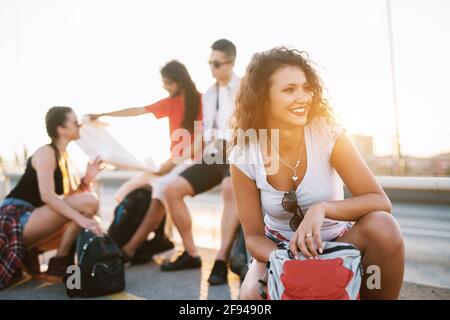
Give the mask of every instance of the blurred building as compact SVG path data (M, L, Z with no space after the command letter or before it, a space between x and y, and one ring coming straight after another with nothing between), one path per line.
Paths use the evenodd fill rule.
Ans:
M443 175L450 176L450 152L446 153L443 153L438 155L431 158L433 173L433 175Z
M402 171L401 175L412 176L450 176L450 152L430 157L415 157L404 155L401 160L402 162ZM399 173L396 167L398 163L394 156L376 156L374 153L373 137L360 134L355 134L350 136L353 142L372 171L376 175L395 175Z
M404 175L409 176L450 176L450 153L444 153L436 156L424 158L418 157L404 156L402 159L404 163ZM394 167L397 161L391 156L373 156L373 157L365 159L366 162L375 175L395 175Z

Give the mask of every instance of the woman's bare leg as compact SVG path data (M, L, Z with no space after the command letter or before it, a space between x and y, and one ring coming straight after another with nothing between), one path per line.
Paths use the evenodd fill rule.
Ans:
M150 206L137 230L129 241L122 248L128 256L133 257L136 251L147 238L151 231L155 231L161 223L165 215L165 209L163 204L160 200L156 199L152 199Z
M241 286L239 297L240 300L263 300L259 293L259 284L258 280L262 279L266 271L266 267L265 264L254 259L250 265L249 269ZM264 290L267 294L267 289L265 286Z
M31 246L39 241L49 237L65 225L70 220L45 205L33 211L23 231L23 236L24 246ZM67 196L64 200L69 206L83 214L90 217L94 216L98 208L98 202L95 196L89 193L81 193ZM69 225L62 238L57 255L62 255L61 252L64 253L69 251L72 244L78 234L75 227Z
M64 256L68 255L71 247L73 243L77 237L81 229L77 223L71 221L64 233L56 255L59 256ZM85 193L80 195L79 199L75 199L79 202L82 203L81 208L85 209L81 213L87 217L91 218L94 217L97 212L98 208L98 202L95 196L89 193Z
M154 175L152 173L148 172L142 172L144 173L140 173L134 177L127 181L119 187L114 196L114 198L118 204L119 203L124 199L124 197L132 191L136 189L145 185L149 185L151 179Z
M219 250L216 256L216 260L220 260L227 261L234 239L240 223L239 218L237 213L237 209L235 197L233 189L231 183L231 178L227 177L222 181L221 186L222 199L224 204L222 217L221 224L221 245Z
M361 299L398 299L403 280L404 268L404 247L403 238L398 224L391 214L379 211L367 214L354 225L351 230L335 241L350 243L359 248L363 255L362 263L365 271L361 287ZM372 275L366 273L368 266L379 266L381 285L379 289L371 289L367 287L367 280Z
M187 206L184 201L185 196L194 196L194 191L190 183L184 178L179 176L166 187L165 192L167 204L174 223L182 239L185 249L191 256L196 257L198 256L198 251L195 245L192 230L192 219Z

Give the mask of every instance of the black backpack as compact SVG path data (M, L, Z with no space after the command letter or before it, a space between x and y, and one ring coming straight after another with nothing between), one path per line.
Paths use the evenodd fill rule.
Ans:
M65 276L64 281L66 285L66 292L69 297L90 297L106 295L123 291L125 287L125 280L124 265L121 258L120 250L116 243L107 235L101 236L97 236L86 229L79 234L76 245L76 255L77 263L80 273L80 287L74 288L69 284L70 280L71 274Z
M117 244L121 248L129 241L136 231L141 223L151 203L152 190L150 186L144 186L130 192L117 206L114 211L114 218L108 230L108 234ZM175 248L173 244L165 235L164 229L165 227L165 216L163 220L155 231L155 237L150 240L146 240L137 250L131 261L132 264L146 263L152 259L153 254Z

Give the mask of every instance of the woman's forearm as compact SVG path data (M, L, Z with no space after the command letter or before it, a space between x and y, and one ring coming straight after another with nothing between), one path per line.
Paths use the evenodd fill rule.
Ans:
M246 240L246 245L250 254L257 260L263 262L268 262L270 255L273 251L277 249L276 244L269 239L264 235L247 235Z
M142 115L142 114L146 113L146 111L144 107L130 107L132 108L128 108L116 111L105 113L101 113L100 116L105 116L122 117L126 117Z
M42 197L43 202L51 209L69 219L77 222L78 220L82 215L77 211L71 207L65 202L56 195L56 194L55 195L54 193L43 196Z
M370 193L349 198L344 200L324 202L318 205L324 206L325 214L326 218L342 221L356 221L368 213L376 211L385 211L390 213L392 208L390 200L385 194L375 193Z

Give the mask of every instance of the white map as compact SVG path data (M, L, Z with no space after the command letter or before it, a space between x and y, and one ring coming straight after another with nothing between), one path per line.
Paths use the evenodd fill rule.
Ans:
M80 139L76 140L76 142L83 151L89 158L94 159L98 157L105 162L123 170L135 170L155 172L158 171L158 167L154 162L152 158L149 158L144 161L140 161L129 152L115 139L111 135L106 129L108 125L107 123L98 121L91 121L87 115L82 118L82 125L80 131Z

